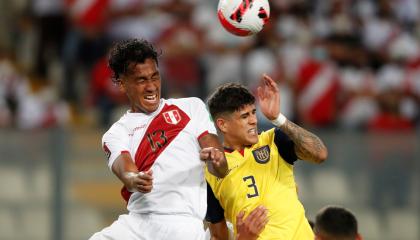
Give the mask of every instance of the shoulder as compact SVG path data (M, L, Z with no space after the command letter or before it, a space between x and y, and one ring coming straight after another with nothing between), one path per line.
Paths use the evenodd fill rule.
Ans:
M104 139L110 136L117 136L125 134L129 133L128 132L127 123L128 119L124 116L122 117L109 128L103 135L103 139Z
M207 110L205 103L199 98L195 97L191 97L187 98L169 99L165 102L169 105L174 105L178 106L181 110L185 111L189 115L193 116L197 113L199 113Z
M265 144L269 144L274 141L275 134L275 130L276 129L272 128L270 130L264 131L259 134L259 140L260 144L264 145Z
M168 99L165 101L169 104L184 105L205 105L203 101L199 98L195 97L190 97L186 98L176 98Z

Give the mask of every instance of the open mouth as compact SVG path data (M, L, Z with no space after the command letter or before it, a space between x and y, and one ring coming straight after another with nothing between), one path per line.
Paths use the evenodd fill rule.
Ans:
M248 133L252 135L257 135L257 129L256 128L252 128L248 130Z
M144 96L144 100L146 100L146 102L153 104L157 102L158 101L158 97L157 94L153 94L155 95L148 95Z

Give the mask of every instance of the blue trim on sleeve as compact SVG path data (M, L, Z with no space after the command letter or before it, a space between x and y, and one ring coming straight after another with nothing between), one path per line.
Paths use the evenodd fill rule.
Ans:
M288 163L293 165L296 160L298 159L294 149L295 144L294 143L287 135L278 128L276 128L274 132L275 136L274 137L274 141L282 158Z
M224 210L221 206L219 202L216 198L211 187L210 186L207 181L207 211L205 219L209 222L213 224L220 222L224 219Z

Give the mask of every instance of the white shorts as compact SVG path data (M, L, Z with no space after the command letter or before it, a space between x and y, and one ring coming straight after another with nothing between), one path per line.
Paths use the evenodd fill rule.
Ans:
M205 235L203 221L196 218L191 217L167 215L137 214L132 213L121 215L113 224L94 234L89 240L205 240Z

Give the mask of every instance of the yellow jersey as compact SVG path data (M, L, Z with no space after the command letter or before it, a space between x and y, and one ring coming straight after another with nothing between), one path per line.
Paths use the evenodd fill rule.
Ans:
M305 214L304 208L298 198L293 172L293 164L297 159L294 149L294 144L285 134L278 129L273 129L260 133L258 143L246 148L242 152L225 150L230 172L223 178L218 178L206 171L206 179L209 185L208 198L208 207L206 219L213 223L219 222L225 218L236 226L236 217L241 210L245 211L246 216L255 208L260 205L265 206L268 210L269 221L258 239L304 240L314 239L314 235ZM213 207L217 204L221 207Z

